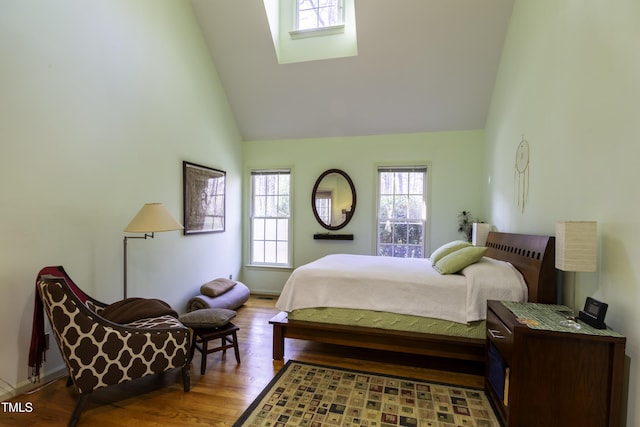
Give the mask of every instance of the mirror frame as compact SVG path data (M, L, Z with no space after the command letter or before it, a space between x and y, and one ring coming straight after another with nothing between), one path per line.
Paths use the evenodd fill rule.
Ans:
M321 174L316 181L312 191L311 198L312 211L318 223L324 228L330 230L338 230L343 228L350 222L356 207L356 190L352 180L345 172L339 169L329 169ZM323 178L333 173L341 175L347 182L350 188L352 195L351 211L347 215L345 220L341 224L334 226L324 223L321 219L317 211L315 201L316 193Z

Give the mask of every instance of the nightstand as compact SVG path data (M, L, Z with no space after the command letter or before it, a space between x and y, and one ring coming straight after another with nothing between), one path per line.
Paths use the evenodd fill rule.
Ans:
M599 330L582 323L582 328L578 330L559 326L563 316L557 312L567 307L543 304L489 301L487 309L487 359L485 377L485 388L505 426L607 426L620 427L625 348L626 338L610 329Z

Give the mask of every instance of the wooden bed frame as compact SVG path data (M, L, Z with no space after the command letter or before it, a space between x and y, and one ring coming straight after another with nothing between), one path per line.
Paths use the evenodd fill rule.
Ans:
M290 338L365 348L480 362L485 362L485 340L424 333L408 332L376 328L349 326L307 321L289 320L286 312L280 312L268 322L273 325L273 359L280 360L284 359L285 338ZM508 261L518 269L527 283L530 302L553 303L557 302L555 259L555 237L545 236L490 232L486 244L488 248L486 256L496 259Z

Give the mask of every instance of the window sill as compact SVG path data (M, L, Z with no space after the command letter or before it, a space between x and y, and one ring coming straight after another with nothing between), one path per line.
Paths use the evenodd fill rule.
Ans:
M304 38L324 36L331 35L343 34L346 26L342 24L333 26L315 29L295 30L289 31L290 39L300 39Z
M263 264L246 264L245 267L251 269L263 269L284 270L289 270L291 271L295 268L289 265L285 265Z

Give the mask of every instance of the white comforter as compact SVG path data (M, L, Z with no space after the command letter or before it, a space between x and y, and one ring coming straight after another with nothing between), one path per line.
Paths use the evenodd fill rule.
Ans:
M510 263L485 257L479 262L465 268L460 274L442 275L433 269L429 259L400 258L357 255L336 254L327 256L295 269L286 283L276 305L278 309L289 312L298 309L328 307L377 310L435 318L463 323L484 319L486 315L486 303L487 299L518 301L527 301L527 287L521 275Z

